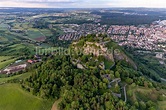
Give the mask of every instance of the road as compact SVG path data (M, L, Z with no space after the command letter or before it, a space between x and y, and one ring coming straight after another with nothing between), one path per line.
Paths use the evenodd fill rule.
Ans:
M126 88L127 84L126 84L123 89L124 89L124 91L125 103L127 101Z
M162 78L160 78L161 80L166 82L166 79Z
M121 80L120 78L117 78L113 80L110 82L110 84L117 81L118 82L122 81Z

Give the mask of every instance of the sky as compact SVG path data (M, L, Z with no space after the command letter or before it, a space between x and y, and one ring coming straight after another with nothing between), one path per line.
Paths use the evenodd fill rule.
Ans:
M103 8L120 7L139 7L156 8L166 8L166 4L165 0L0 0L0 7L23 7L40 8Z

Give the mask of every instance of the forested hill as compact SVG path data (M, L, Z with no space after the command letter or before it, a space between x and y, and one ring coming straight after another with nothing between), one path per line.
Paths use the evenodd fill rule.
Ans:
M155 93L157 98L152 100L148 97L141 99L137 97L138 93L134 95L134 99L132 99L132 93L128 93L131 87L143 87L148 89L165 88L157 83L151 81L141 75L134 61L126 55L124 50L104 35L99 35L98 37L93 35L89 35L86 37L82 38L78 41L76 41L68 48L73 52L69 55L57 55L49 57L46 61L35 65L32 69L36 69L34 73L22 83L22 87L26 90L34 94L43 98L50 99L59 100L58 106L59 110L117 110L136 110L134 109L149 110L147 109L153 110L159 106L156 102L162 93L158 91ZM139 92L139 94L141 97L143 93ZM109 49L113 49L112 50L108 52ZM101 49L100 53L97 52ZM95 50L96 52L91 51Z

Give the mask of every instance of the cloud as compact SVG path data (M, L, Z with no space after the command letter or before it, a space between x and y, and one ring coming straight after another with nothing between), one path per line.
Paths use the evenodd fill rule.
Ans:
M117 7L142 7L157 8L166 8L165 0L119 0L115 1L110 3L109 2L110 6Z
M1 0L1 2L10 2L21 3L19 2L28 3L71 3L81 1L79 0Z
M120 7L157 7L157 8L161 7L162 8L166 7L165 0L0 0L0 7L33 7L50 8L103 8Z
M26 0L22 1L24 0L18 0L21 1L29 3L48 3L46 4L53 3L74 3L79 1L77 0L34 0L36 1L32 0Z
M44 4L40 4L32 3L20 2L19 0L19 2L15 0L16 1L12 0L9 1L9 0L4 1L6 0L0 2L0 7L26 7L33 8L34 7L39 8L43 7L44 8L48 8L48 6Z
M1 0L0 3L0 7L34 7L41 8L39 7L44 8L55 8L68 7L72 7L70 6L74 7L74 5L75 5L82 2L82 0Z

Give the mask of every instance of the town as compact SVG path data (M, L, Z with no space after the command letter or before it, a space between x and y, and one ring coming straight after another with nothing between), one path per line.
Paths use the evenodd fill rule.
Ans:
M149 50L161 50L165 52L166 52L166 48L165 45L161 45L166 41L166 21L155 21L157 22L153 22L150 26L141 25L136 27L137 26L128 26L112 25L110 26L106 25L94 24L86 24L80 25L72 24L62 27L63 30L65 34L60 36L59 39L60 40L74 40L78 39L82 36L85 36L89 34L106 34L112 38L115 41L119 43L119 45L124 46L126 45L135 48Z

